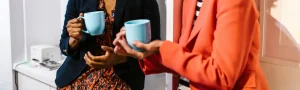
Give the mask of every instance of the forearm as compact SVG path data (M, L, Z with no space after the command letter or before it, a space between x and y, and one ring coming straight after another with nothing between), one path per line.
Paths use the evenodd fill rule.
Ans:
M67 56L71 56L75 55L78 47L80 46L79 43L84 41L84 34L81 41L79 42L80 41L75 41L73 37L72 39L69 35L69 31L68 33L67 28L68 21L72 20L73 19L78 17L79 15L78 11L76 9L76 4L75 0L69 0L67 6L65 14L65 18L63 27L60 41L60 47L62 54L66 55Z
M75 55L75 51L76 52L79 45L75 43L79 43L77 42L73 39L70 37L62 37L60 41L60 47L62 54L63 54L67 56L71 56Z
M60 48L63 54L67 56L71 56L75 55L76 52L78 47L79 47L80 41L77 40L71 37L63 37L65 38L62 37L60 44Z
M176 73L171 70L165 67L161 64L161 57L159 53L155 53L157 54L152 54L152 55L147 57L142 60L139 60L139 63L140 67L144 73L144 74L148 75L149 74L154 74L166 72L169 73Z

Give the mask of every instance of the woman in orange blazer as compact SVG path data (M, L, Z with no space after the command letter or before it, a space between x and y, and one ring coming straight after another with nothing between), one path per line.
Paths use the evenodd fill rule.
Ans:
M196 8L197 0L174 0L174 38L175 42L156 40L146 44L137 41L133 43L136 46L145 50L144 52L139 52L135 51L128 46L124 37L125 33L125 30L121 30L114 42L115 46L116 44L115 52L126 55L135 57L140 59L140 65L145 74L150 74L166 72L177 74L187 78L190 82L190 86L192 90L267 90L269 89L259 61L260 45L260 28L258 20L259 16L255 3L255 0L204 0L199 15L194 24L194 16L196 12Z

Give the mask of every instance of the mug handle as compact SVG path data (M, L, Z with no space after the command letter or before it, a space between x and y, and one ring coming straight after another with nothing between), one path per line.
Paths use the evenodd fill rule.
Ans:
M82 30L82 32L89 34L90 33L86 30ZM84 19L84 17L82 16L80 16L76 19Z

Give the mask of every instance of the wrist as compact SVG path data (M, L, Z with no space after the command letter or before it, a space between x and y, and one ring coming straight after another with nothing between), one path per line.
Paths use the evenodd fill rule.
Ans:
M159 48L163 43L164 41L159 40L158 45Z
M156 48L157 47L156 53L158 53L160 49L160 47L163 43L165 41L158 40L157 44Z
M116 63L115 64L115 65L127 62L127 57L126 56L118 55L117 56L118 58L116 59L118 59Z
M74 39L78 42L81 42L83 38L83 34L78 35L80 36L73 37L69 37Z
M70 49L73 49L78 47L79 43L79 41L72 37L70 37L69 42Z

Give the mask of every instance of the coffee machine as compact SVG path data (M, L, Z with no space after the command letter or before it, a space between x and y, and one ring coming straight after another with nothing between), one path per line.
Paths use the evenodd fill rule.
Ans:
M62 56L60 50L58 46L46 45L34 45L30 47L30 53L31 51L30 56L31 56L30 59L30 63L33 65L39 66L43 67L48 68L51 70L53 70L59 68L61 64L59 62L63 59L61 58Z

